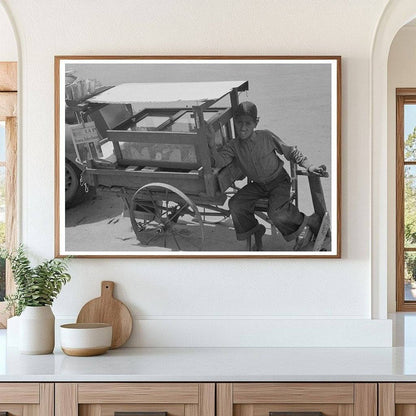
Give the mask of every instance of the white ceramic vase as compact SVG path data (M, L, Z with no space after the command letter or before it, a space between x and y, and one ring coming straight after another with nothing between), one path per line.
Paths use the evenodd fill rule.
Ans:
M54 328L55 330L55 318L50 306L26 306L21 315L19 321L19 352L23 354L48 354L53 352L55 339Z

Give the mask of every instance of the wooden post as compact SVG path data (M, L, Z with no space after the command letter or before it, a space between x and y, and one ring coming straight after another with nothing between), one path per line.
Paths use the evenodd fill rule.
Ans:
M319 176L315 176L309 175L308 177L311 193L314 209L315 212L322 218L327 210L323 191L321 182L321 178Z
M200 161L203 168L206 193L209 197L214 197L216 190L216 185L215 178L212 172L211 157L211 153L208 144L206 136L207 134L204 121L204 117L202 109L198 106L194 106L193 110L196 122L197 130L197 144L196 148L197 152L197 156Z
M234 134L236 131L234 115L235 111L236 111L239 104L238 90L234 88L231 92L230 94L230 98L233 115L233 120Z

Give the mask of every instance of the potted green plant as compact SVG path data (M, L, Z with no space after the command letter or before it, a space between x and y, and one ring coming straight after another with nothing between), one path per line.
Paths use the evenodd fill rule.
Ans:
M51 307L53 302L63 287L70 279L67 262L68 258L47 260L36 266L32 266L23 246L21 245L15 250L11 251L1 250L1 257L9 259L16 287L16 293L5 297L9 309L13 311L15 315L20 316L19 321L19 352L27 354L44 354L51 353L54 348L54 339L55 319Z

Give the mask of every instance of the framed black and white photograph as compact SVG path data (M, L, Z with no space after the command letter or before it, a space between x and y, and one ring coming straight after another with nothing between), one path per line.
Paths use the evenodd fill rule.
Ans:
M310 257L340 257L340 183L341 57L112 57L56 56L55 60L56 200L56 256L103 257Z

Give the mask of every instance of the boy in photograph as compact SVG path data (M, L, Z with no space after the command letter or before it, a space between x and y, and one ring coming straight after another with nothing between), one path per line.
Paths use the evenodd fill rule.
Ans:
M263 250L262 237L265 232L265 226L259 223L254 214L257 201L262 198L268 198L268 216L288 242L296 239L295 250L303 250L310 241L313 235L318 233L320 225L320 217L315 213L310 216L301 213L290 200L291 179L283 166L285 162L277 155L283 155L287 160L292 161L304 168L311 174L321 176L326 170L325 166L314 166L308 160L296 147L288 145L269 130L255 130L259 120L256 105L247 101L239 104L234 115L236 137L217 151L215 143L215 132L212 126L207 125L207 137L212 156L216 167L221 168L236 160L244 174L249 178L249 183L237 192L229 201L229 207L236 232L237 240L245 240L254 233L255 241L255 250Z

